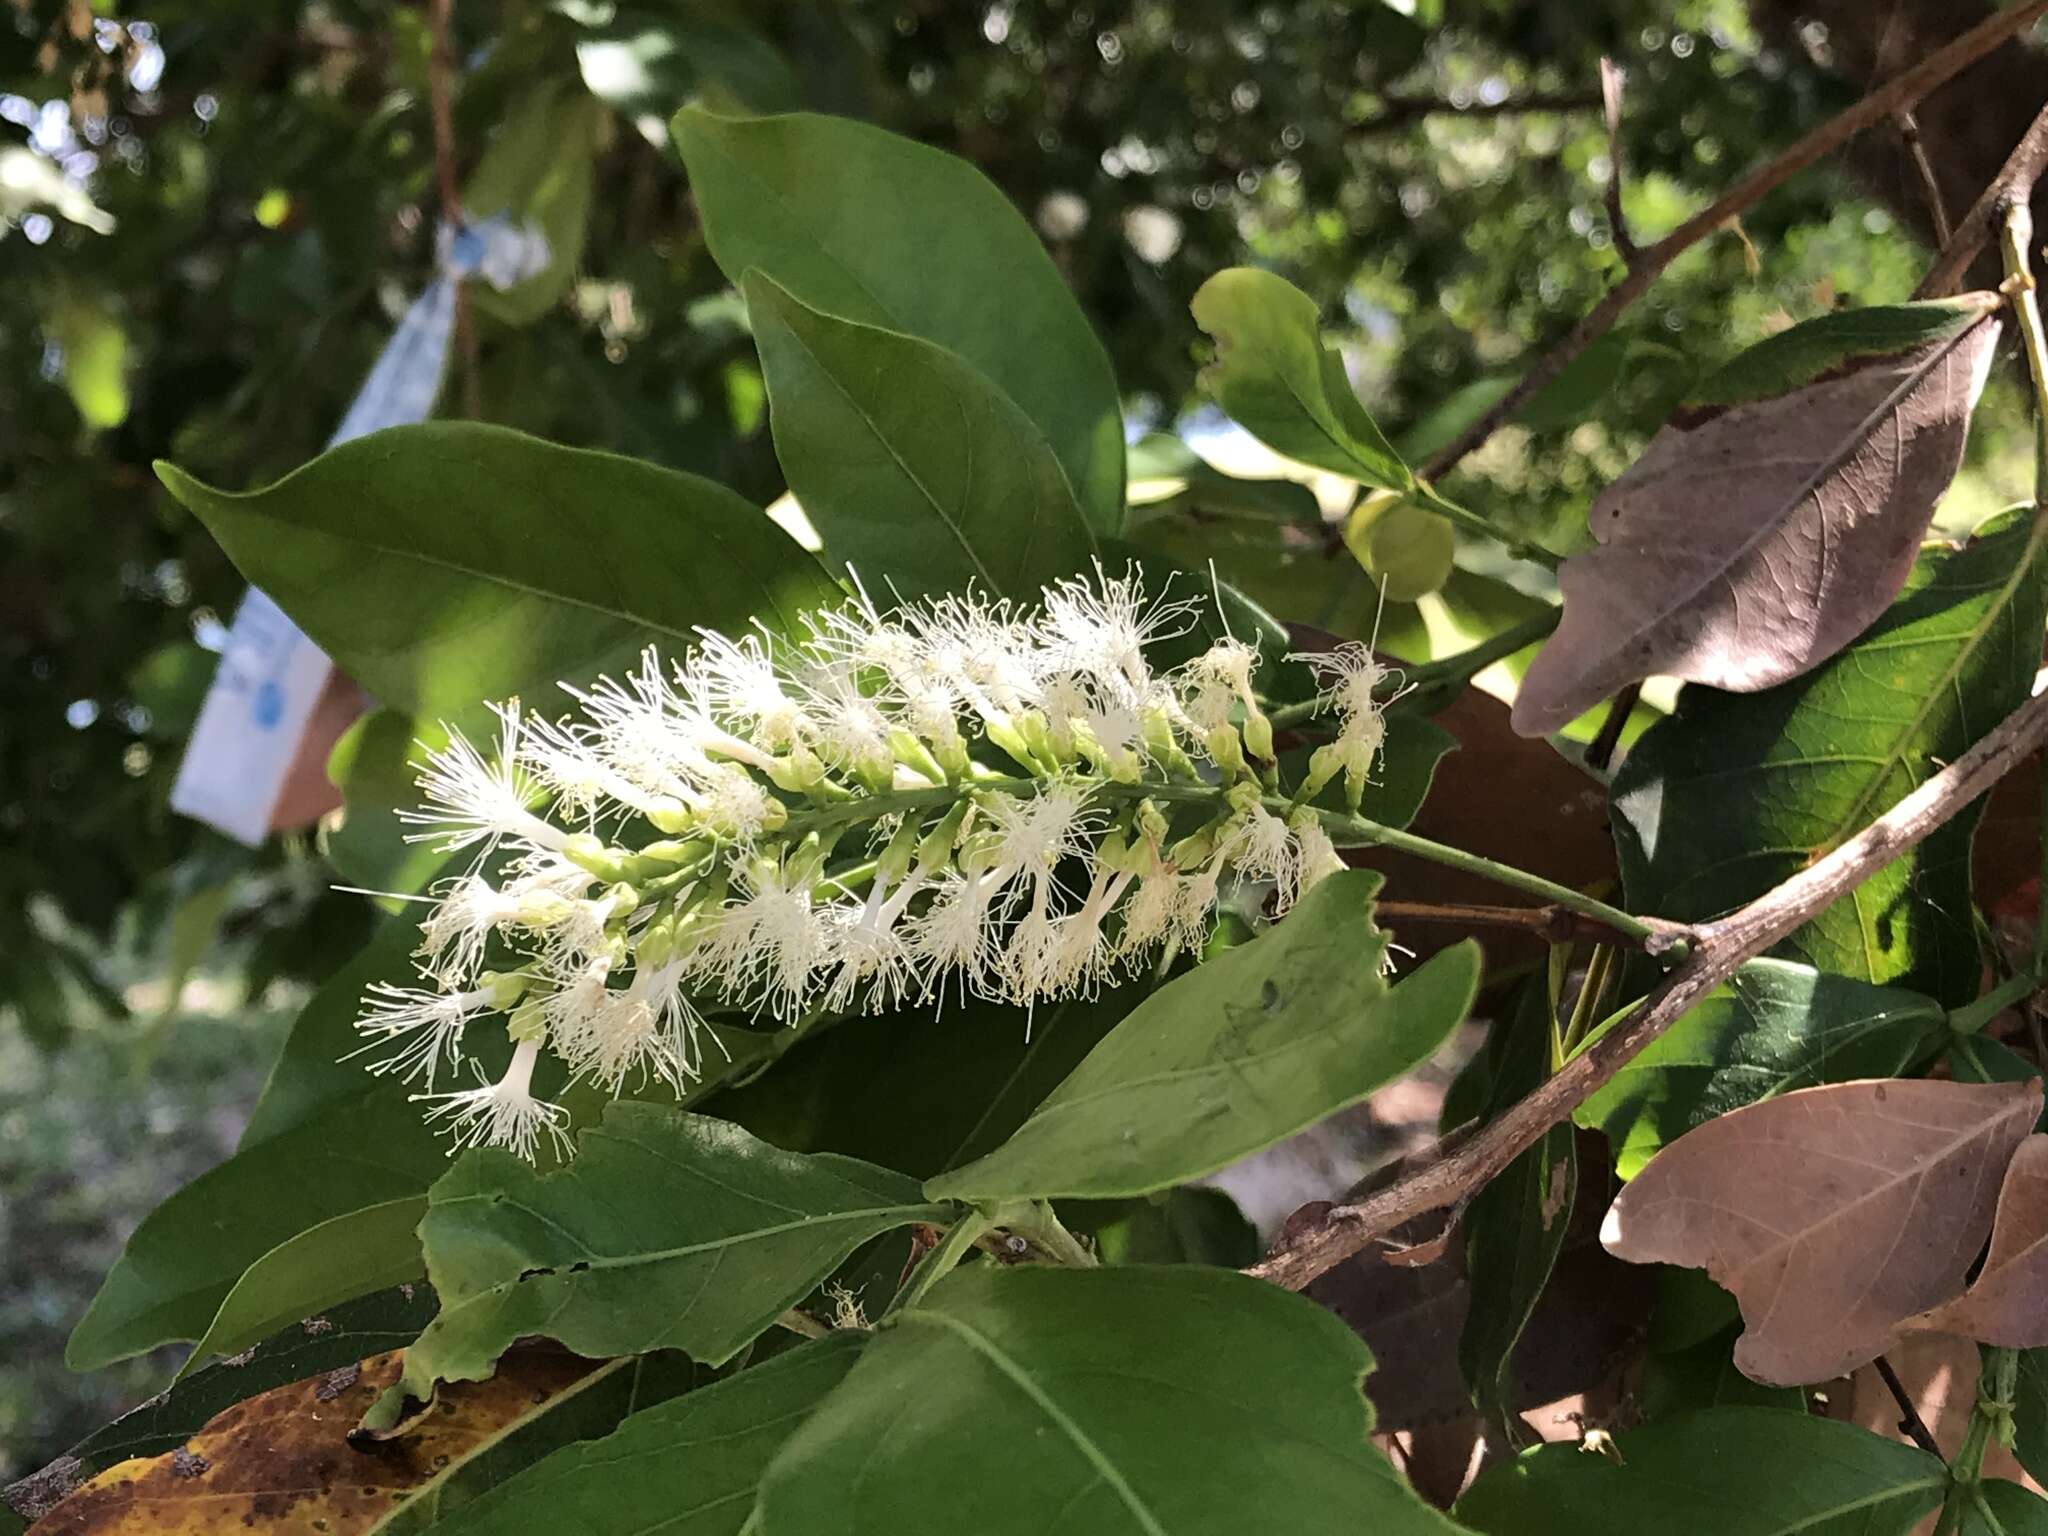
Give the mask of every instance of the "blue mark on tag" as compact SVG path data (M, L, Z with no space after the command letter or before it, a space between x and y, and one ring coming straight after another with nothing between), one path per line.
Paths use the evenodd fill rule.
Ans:
M265 730L275 729L283 716L286 701L283 689L276 680L267 680L259 686L252 702L252 717L256 725Z

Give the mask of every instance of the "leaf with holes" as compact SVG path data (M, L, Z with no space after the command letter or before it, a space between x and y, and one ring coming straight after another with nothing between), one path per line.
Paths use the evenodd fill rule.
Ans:
M1886 608L1905 580L1936 503L1953 478L1999 332L1997 293L1973 293L1955 299L1837 313L1788 329L1735 358L1682 406L1631 468L1596 499L1588 519L1600 547L1567 560L1559 572L1563 622L1530 668L1514 706L1514 727L1528 736L1554 732L1605 696L1655 673L1737 691L1757 691L1801 675L1840 650Z
M1723 1115L1680 1138L1651 1160L1609 1208L1601 1239L1618 1258L1698 1267L1734 1294L1747 1326L1733 1358L1745 1375L1772 1385L1801 1385L1843 1375L1887 1349L1907 1321L1956 1296L1990 1229L2002 1173L2042 1108L2039 1079L2024 1083L1979 1085L1913 1080L1851 1082L1804 1089Z

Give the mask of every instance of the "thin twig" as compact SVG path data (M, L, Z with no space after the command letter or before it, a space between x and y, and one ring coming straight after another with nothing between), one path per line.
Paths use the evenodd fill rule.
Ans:
M1599 62L1602 104L1608 139L1609 174L1606 187L1606 201L1612 241L1626 268L1633 268L1637 261L1637 248L1627 229L1622 203L1624 161L1621 136L1621 120L1623 73L1611 58L1603 56Z
M1375 902L1375 917L1387 925L1405 922L1453 926L1509 929L1525 932L1550 944L1578 942L1602 943L1625 948L1643 948L1649 940L1644 936L1626 933L1598 920L1556 905L1528 907L1475 904L1447 904L1382 900Z
M1643 248L1620 282L1561 340L1544 353L1512 389L1430 460L1422 472L1424 479L1437 479L1485 441L1592 343L1607 332L1679 255L1717 230L1798 173L1837 150L1863 130L1910 106L1985 56L2048 11L2048 0L2030 0L1995 13L1910 69L1891 77L1854 104L1742 179L1706 209L1652 245ZM1967 219L1958 241L1968 237Z
M1901 1381L1885 1356L1879 1355L1873 1362L1881 1378L1893 1397L1902 1414L1897 1427L1925 1451L1940 1458L1942 1454L1938 1443L1924 1422Z
M1335 1205L1319 1220L1290 1235L1249 1272L1295 1290L1404 1223L1426 1212L1453 1205L1498 1176L1516 1157L1572 1112L1672 1023L1738 969L1962 812L2048 739L2048 694L2038 693L1988 735L1850 840L1737 912L1690 929L1691 952L1625 1019L1597 1038L1539 1087L1502 1113L1453 1154L1355 1203ZM2048 670L2036 677L2035 689L2048 688Z
M452 0L429 0L431 47L428 63L428 89L441 220L458 231L464 222L459 185L453 116L451 80L455 62L452 40ZM462 414L474 419L481 414L478 348L466 285L457 280L454 297L454 327L461 370Z
M1975 261L1997 235L2006 206L2016 194L2030 196L2032 187L2048 169L2048 104L2044 106L1994 178L1968 210L1913 295L1920 299L1944 297L1954 293Z
M1619 745L1623 732L1640 696L1642 684L1639 680L1626 686L1613 697L1598 732L1586 751L1585 760L1588 767L1601 774L1605 774Z
M1904 145L1921 181L1922 194L1929 213L1937 247L1944 248L1952 241L1953 235L1945 204L1934 169L1927 153L1915 114L1910 110L1901 110L1896 117Z

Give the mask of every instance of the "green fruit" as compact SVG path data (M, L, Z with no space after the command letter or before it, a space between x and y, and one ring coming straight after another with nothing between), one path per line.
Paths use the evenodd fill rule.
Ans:
M1410 602L1441 589L1452 571L1456 537L1448 520L1395 493L1381 492L1363 498L1347 519L1344 541L1363 567L1383 587L1387 601Z

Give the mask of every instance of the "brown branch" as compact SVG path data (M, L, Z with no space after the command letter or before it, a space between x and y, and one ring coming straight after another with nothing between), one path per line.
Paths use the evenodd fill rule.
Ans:
M1592 343L1607 332L1679 255L1717 230L1798 173L1838 149L1863 130L1918 102L1922 97L1978 61L2048 11L2048 0L2028 0L1992 15L1910 69L1888 78L1857 102L1742 179L1706 209L1652 245L1643 248L1620 282L1561 340L1541 356L1507 394L1430 460L1421 473L1426 480L1439 478L1485 440ZM1978 221L1980 236L1988 233L1987 221Z
M2048 694L2038 693L1956 761L1929 779L1853 838L1742 909L1690 930L1691 953L1652 990L1635 1012L1564 1065L1554 1076L1479 1131L1456 1152L1354 1203L1333 1205L1321 1218L1286 1237L1250 1273L1295 1290L1409 1220L1471 1196L1574 1110L1673 1022L1749 960L1787 935L1960 813L2048 739ZM2035 689L2048 688L2048 670L2036 677Z
M428 0L431 47L428 63L428 88L437 184L441 219L451 230L459 230L464 222L457 168L451 82L455 59L452 43L452 0ZM478 347L466 284L457 280L454 298L454 325L461 371L462 414L473 419L481 415Z
M2044 106L1994 178L1968 210L1917 289L1915 298L1942 298L1955 292L1972 264L1994 238L2007 203L2017 196L2026 196L2048 168L2048 104Z
M1374 903L1375 918L1385 924L1406 922L1454 926L1510 929L1528 933L1546 943L1593 942L1624 948L1643 948L1649 941L1646 937L1627 934L1590 916L1555 905L1528 907L1475 904L1446 904L1382 900Z
M1897 120L1903 142L1921 183L1922 196L1927 208L1938 248L1946 248L1953 239L1953 233L1935 170L1929 157L1914 113L1908 109L1897 114Z
M1606 774L1628 722L1640 698L1642 683L1638 681L1626 686L1610 699L1607 712L1585 755L1586 765L1597 773Z
M1873 1362L1881 1379L1903 1414L1897 1428L1924 1450L1937 1457L1942 1457L1941 1448L1926 1425L1906 1388L1885 1356L1879 1354Z
M1627 230L1622 205L1623 169L1624 162L1621 135L1621 118L1623 74L1610 58L1604 56L1598 61L1603 111L1608 137L1610 170L1606 188L1606 201L1612 241L1626 268L1634 268L1639 252Z

